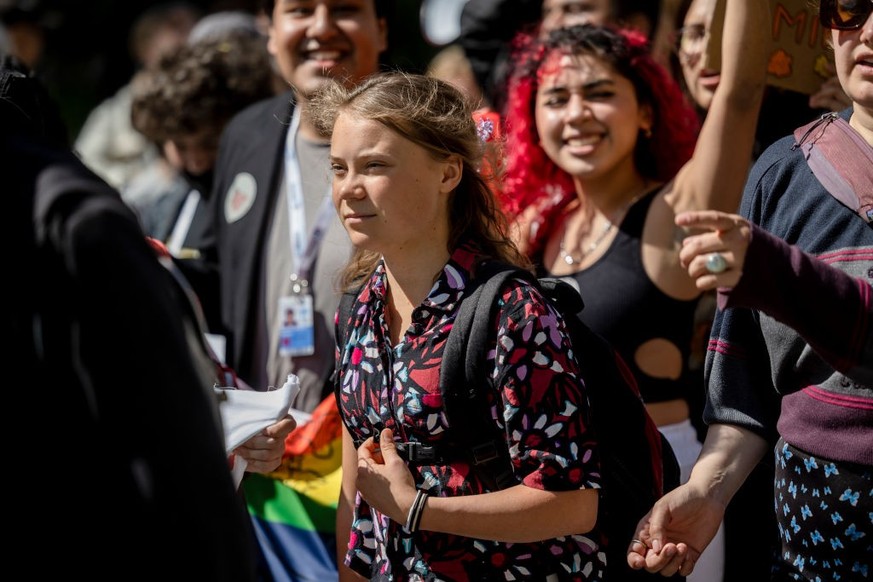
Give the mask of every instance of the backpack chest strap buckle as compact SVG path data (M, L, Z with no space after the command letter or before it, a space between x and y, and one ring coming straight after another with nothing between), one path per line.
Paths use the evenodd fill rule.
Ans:
M418 442L410 441L408 442L401 442L395 443L396 448L399 456L409 463L420 464L444 464L443 457L439 454L437 447L423 444Z
M441 454L438 446L428 445L418 442L411 441L394 443L399 456L409 463L420 464L446 464L446 458ZM470 459L474 465L481 465L492 461L500 457L500 450L494 442L488 442L470 447Z

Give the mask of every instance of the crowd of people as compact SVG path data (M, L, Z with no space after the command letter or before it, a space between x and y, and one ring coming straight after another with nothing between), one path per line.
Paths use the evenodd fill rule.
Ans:
M873 578L873 40L873 1L818 0L814 9L833 58L816 93L790 95L767 84L772 6L760 0L524 0L466 0L450 47L453 66L404 70L383 66L390 47L391 0L263 1L260 12L201 12L180 1L144 13L130 35L143 67L71 144L58 110L10 42L1 45L0 138L14 175L16 216L31 226L13 231L31 252L14 269L42 274L17 296L23 306L11 329L37 388L52 388L73 416L73 446L61 445L53 465L79 481L71 490L91 507L102 543L117 556L96 567L102 548L77 542L73 570L90 573L157 555L138 575L144 579L175 562L185 573L202 564L213 579L299 582L306 580L622 580L598 520L605 449L593 427L583 353L575 349L559 311L528 279L510 278L492 315L487 354L487 404L477 413L506 449L509 482L494 483L483 466L441 448L454 432L439 383L440 362L459 307L476 290L480 265L496 260L572 284L586 305L577 317L616 348L638 388L647 412L679 461L681 479L639 520L624 563L643 579L864 581ZM235 491L213 387L228 373L244 387L267 392L296 375L301 389L291 412L234 450L249 466ZM88 509L79 503L57 513L73 529ZM138 549L109 533L122 519ZM181 552L183 536L198 538L199 558ZM337 313L342 293L356 296L351 313ZM707 46L716 21L720 47ZM21 403L36 412L35 393Z

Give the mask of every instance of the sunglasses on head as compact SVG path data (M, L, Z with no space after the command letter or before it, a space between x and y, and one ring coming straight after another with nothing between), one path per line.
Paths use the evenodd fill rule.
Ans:
M839 30L855 30L861 28L873 11L873 0L821 0L820 11L820 21L823 27Z

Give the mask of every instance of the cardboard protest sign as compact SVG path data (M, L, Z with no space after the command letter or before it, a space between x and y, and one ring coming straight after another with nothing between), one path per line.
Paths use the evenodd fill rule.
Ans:
M823 81L832 76L828 66L833 62L832 52L827 43L829 30L820 26L817 10L808 0L769 0L771 7L771 22L770 33L773 42L768 59L768 84L810 95L819 89ZM708 48L709 67L719 69L721 60L721 43L724 18L724 0L719 0L711 26Z

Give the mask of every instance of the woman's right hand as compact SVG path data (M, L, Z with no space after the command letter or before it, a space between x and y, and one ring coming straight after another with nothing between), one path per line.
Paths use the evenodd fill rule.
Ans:
M362 443L357 452L358 457L356 487L368 504L399 523L403 524L416 496L416 489L413 477L405 461L398 454L391 429L382 429L378 443L371 437Z

